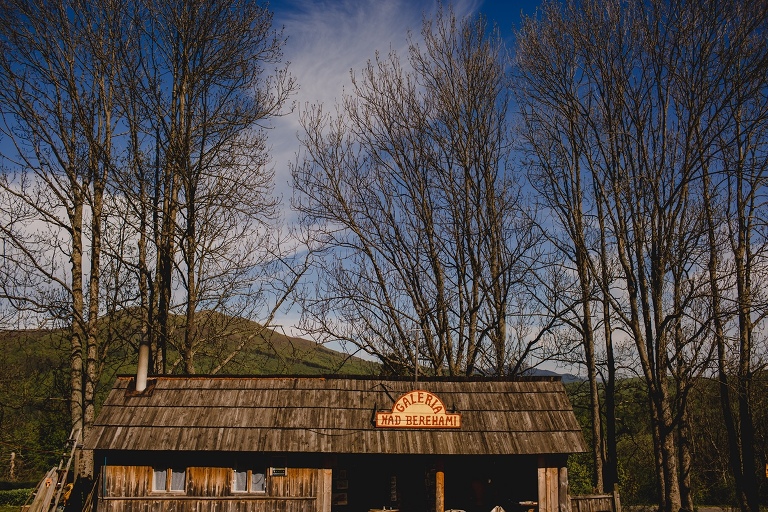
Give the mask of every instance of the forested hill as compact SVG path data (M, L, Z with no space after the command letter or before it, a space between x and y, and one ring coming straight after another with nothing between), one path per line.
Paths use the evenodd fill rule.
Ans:
M69 432L70 416L68 409L70 352L66 329L0 330L0 461L0 481L36 481L45 470L58 463ZM197 358L197 374L209 373L245 341L242 347L218 373L250 375L269 374L372 374L378 372L378 366L374 363L327 348L305 339L291 337L242 319L229 319L231 335L211 337L210 341ZM131 322L125 318L103 318L100 360L101 373L98 386L96 404L101 405L117 374L132 374L136 368L136 345ZM167 373L181 373L182 366L174 363L179 357L169 349ZM14 463L9 464L12 452Z

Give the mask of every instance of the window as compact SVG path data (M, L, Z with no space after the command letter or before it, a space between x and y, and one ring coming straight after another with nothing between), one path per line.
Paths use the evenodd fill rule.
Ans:
M262 470L254 470L234 469L233 471L232 492L239 493L266 493L266 473Z
M183 469L172 469L171 472L170 491L175 492L181 492L185 491L186 471Z
M186 470L181 468L153 468L153 491L162 492L185 492Z
M251 491L258 493L266 493L266 476L264 472L252 472L251 479Z
M153 491L167 491L167 469L159 469L155 468L153 478Z

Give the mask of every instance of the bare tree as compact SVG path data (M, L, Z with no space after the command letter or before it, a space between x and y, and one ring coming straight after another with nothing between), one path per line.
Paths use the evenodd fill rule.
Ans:
M528 181L550 213L548 220L557 224L546 227L547 236L563 259L561 265L567 265L576 277L576 296L566 299L577 304L571 324L581 341L590 390L590 405L593 470L593 485L598 492L603 492L603 440L596 353L596 336L593 314L596 284L592 269L599 268L599 253L594 246L595 240L593 223L595 202L591 194L591 166L589 118L590 112L589 99L578 92L588 81L587 77L574 71L580 59L580 48L562 37L571 22L554 4L545 4L542 9L547 23L524 29L519 38L516 59L518 75L515 89L522 119L520 134L523 153L527 155Z
M736 3L725 8L715 2L691 4L673 1L599 3L588 1L545 5L540 18L527 20L520 34L522 73L526 87L521 92L526 115L528 140L547 181L542 186L572 244L576 271L582 284L582 303L588 304L589 282L595 280L621 326L634 340L640 371L647 386L659 481L659 500L665 510L693 509L690 477L691 450L687 402L688 393L709 363L712 349L709 331L713 317L707 294L710 284L702 272L707 260L707 223L701 194L710 186L703 185L702 173L718 154L734 147L730 142L718 147L728 101L743 84L736 76L765 76L760 59L740 46L739 40L764 34L763 8L750 21L740 14L748 6ZM602 232L599 252L592 257L577 257L586 246L579 226L587 204L595 208ZM605 273L612 263L607 258L619 261L614 278ZM737 63L743 66L739 74L723 72ZM588 271L579 271L579 260L587 263ZM583 187L584 177L592 181L590 187Z
M754 412L756 397L753 388L754 375L763 369L758 347L765 344L765 338L757 333L766 318L766 296L753 284L765 277L767 240L765 236L765 187L767 178L766 153L768 130L768 104L765 93L768 70L768 52L761 42L765 37L768 18L768 4L754 5L739 4L719 15L721 28L709 36L711 52L719 55L709 73L715 78L708 87L699 89L694 101L717 100L720 107L709 120L710 130L700 129L698 143L708 148L707 159L702 161L702 193L707 222L710 292L721 406L727 434L730 467L733 475L738 503L742 512L753 512L759 510L759 494Z
M268 321L296 283L304 263L289 261L288 237L277 228L277 200L271 196L272 173L269 163L264 122L283 113L295 84L285 67L279 68L284 37L272 27L272 14L263 6L249 0L226 2L191 0L187 2L140 2L133 4L135 23L131 39L137 43L125 50L127 66L121 76L125 111L131 131L131 158L115 189L130 196L133 209L126 218L140 241L134 263L141 296L142 321L149 325L142 335L144 347L154 346L155 370L161 373L180 365L183 372L196 373L195 357L212 339L223 337L220 323L198 323L215 316L197 316L199 311L209 309L249 318L265 314ZM170 345L180 356L169 364L166 349ZM174 313L183 311L184 322L175 321ZM277 66L272 73L264 67Z
M329 251L323 265L317 269L318 285L304 301L304 327L324 339L341 340L377 356L390 371L414 370L417 360L435 374L507 373L522 357L513 351L513 332L529 340L529 331L509 328L518 305L513 299L516 293L524 294L527 275L538 240L526 211L509 160L508 98L503 47L496 31L487 36L484 19L458 21L452 13L440 11L434 20L425 19L422 26L423 46L412 41L406 66L394 52L371 61L361 74L352 76L352 90L332 116L316 105L303 114L305 158L294 168L295 205L307 221L321 228Z
M122 336L122 342L138 342L145 357L154 343L163 370L167 343L177 351L179 369L194 373L196 355L206 351L208 370L219 371L244 345L224 342L233 325L253 325L240 321L222 322L218 320L236 314L260 321L264 330L304 272L310 253L297 231L278 231L277 202L272 196L265 123L285 108L295 83L280 62L283 36L272 28L271 12L254 1L118 2L110 0L74 0L70 2L3 2L0 26L0 108L4 119L0 128L6 139L0 193L0 227L5 251L0 276L3 306L70 329L71 425L84 435L94 420L94 397L109 339L120 339L114 326L137 310L139 336ZM203 308L229 315L197 314ZM174 321L177 312L183 312L184 321Z
M11 148L4 154L6 165L0 186L3 199L3 235L7 250L2 281L4 298L20 310L31 310L45 318L56 318L71 329L70 406L73 428L83 436L94 420L94 397L98 374L97 362L98 344L96 333L100 307L102 241L105 190L114 161L112 152L115 126L114 71L117 67L113 33L120 20L116 4L105 2L7 2L3 4L0 43L3 47L0 63L0 106L3 116L2 130Z

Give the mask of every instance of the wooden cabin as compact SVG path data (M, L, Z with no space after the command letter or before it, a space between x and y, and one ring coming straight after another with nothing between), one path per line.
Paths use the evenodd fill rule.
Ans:
M407 380L339 377L161 377L151 378L145 391L136 393L132 376L118 378L86 440L85 449L94 450L99 477L97 505L98 511L251 512L365 512L388 509L406 512L489 511L499 505L506 511L570 512L566 463L568 454L586 450L582 434L560 379L551 378L438 380L434 379Z

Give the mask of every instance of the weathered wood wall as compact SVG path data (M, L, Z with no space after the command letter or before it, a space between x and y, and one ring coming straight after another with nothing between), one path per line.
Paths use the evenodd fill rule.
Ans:
M188 467L186 475L185 493L152 492L152 468L145 466L105 466L103 472L102 495L99 501L98 510L108 512L305 512L330 512L330 495L331 470L304 468L289 468L286 477L267 477L267 492L263 494L232 494L231 489L231 469L216 467Z
M104 483L102 488L105 496L114 497L140 497L149 495L152 484L152 468L144 466L106 466L103 470Z
M568 494L568 482L567 469L564 458L558 457L551 457L539 456L538 479L538 512L571 512L571 501Z
M112 512L315 512L319 510L316 498L303 499L275 498L238 498L234 497L210 499L189 496L164 499L157 499L153 497L146 497L142 499L127 499L113 498L100 500L97 511Z
M191 467L187 469L186 493L190 496L223 496L231 494L231 472L230 468L216 467Z
M621 507L618 487L616 487L612 494L587 495L575 496L570 497L572 512L621 512Z

